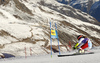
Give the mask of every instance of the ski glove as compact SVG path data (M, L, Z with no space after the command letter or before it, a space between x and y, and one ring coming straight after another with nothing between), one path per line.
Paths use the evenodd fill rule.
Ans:
M77 47L73 47L73 50L78 49Z

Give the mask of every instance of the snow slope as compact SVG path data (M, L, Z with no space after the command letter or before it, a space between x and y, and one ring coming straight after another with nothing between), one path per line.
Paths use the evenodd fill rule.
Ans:
M68 56L64 57L57 57L57 54L53 54L53 55L52 59L50 55L46 55L32 56L26 58L24 57L20 57L5 59L0 59L0 62L3 63L99 63L100 61L99 56L100 58L100 47L96 48L95 48L89 51L96 52L94 54L82 55L74 56L66 57ZM74 52L67 52L65 53L61 53L64 54L71 54Z
M6 53L11 54L15 56L24 56L25 54L25 46L27 49L27 55L30 56L30 46L32 49L32 53L33 55L46 54L50 54L50 32L49 23L51 20L52 24L52 28L53 28L55 23L57 23L59 39L60 41L60 45L64 45L61 48L61 52L63 52L67 51L69 47L67 46L70 40L74 45L77 41L76 36L80 34L84 35L90 38L93 43L94 46L96 46L100 45L100 25L98 22L96 22L94 18L89 15L85 13L75 9L69 6L59 3L55 0L45 0L47 1L41 0L34 0L36 1L30 0L6 0L10 3L5 4L6 2L5 0L4 4L1 4L0 7L0 19L1 17L0 24L0 53ZM58 50L58 44L56 40L53 40L52 44L54 49L57 50ZM53 3L55 4L52 4Z

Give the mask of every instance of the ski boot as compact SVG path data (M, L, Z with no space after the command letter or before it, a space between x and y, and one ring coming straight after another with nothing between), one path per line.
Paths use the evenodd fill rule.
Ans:
M77 51L79 52L78 53L82 54L85 53L85 50L81 49Z

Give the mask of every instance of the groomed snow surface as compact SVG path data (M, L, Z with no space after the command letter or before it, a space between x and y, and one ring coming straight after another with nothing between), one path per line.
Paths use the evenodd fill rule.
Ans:
M82 55L72 56L68 56L70 57L66 56L64 57L60 57L56 56L59 54L57 53L53 54L55 53L53 53L52 59L50 54L44 55L32 56L26 57L28 58L22 57L15 57L3 59L0 59L0 63L100 63L100 57L99 59L100 55L100 47L97 47L90 50L90 51L95 53L93 54ZM76 52L74 51L70 52L62 53L60 54L71 54Z

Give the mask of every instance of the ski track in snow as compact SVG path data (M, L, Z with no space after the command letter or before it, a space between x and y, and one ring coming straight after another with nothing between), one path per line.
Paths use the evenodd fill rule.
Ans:
M57 55L59 54L57 53L54 54L54 52L52 58L51 58L50 54L44 55L30 56L26 58L24 57L18 57L12 58L0 59L0 63L99 63L100 61L99 56L100 58L100 47L98 48L94 48L91 50L89 50L95 53L93 54L82 55L72 56L58 57ZM61 53L62 54L71 54L76 52L74 50L73 52Z

